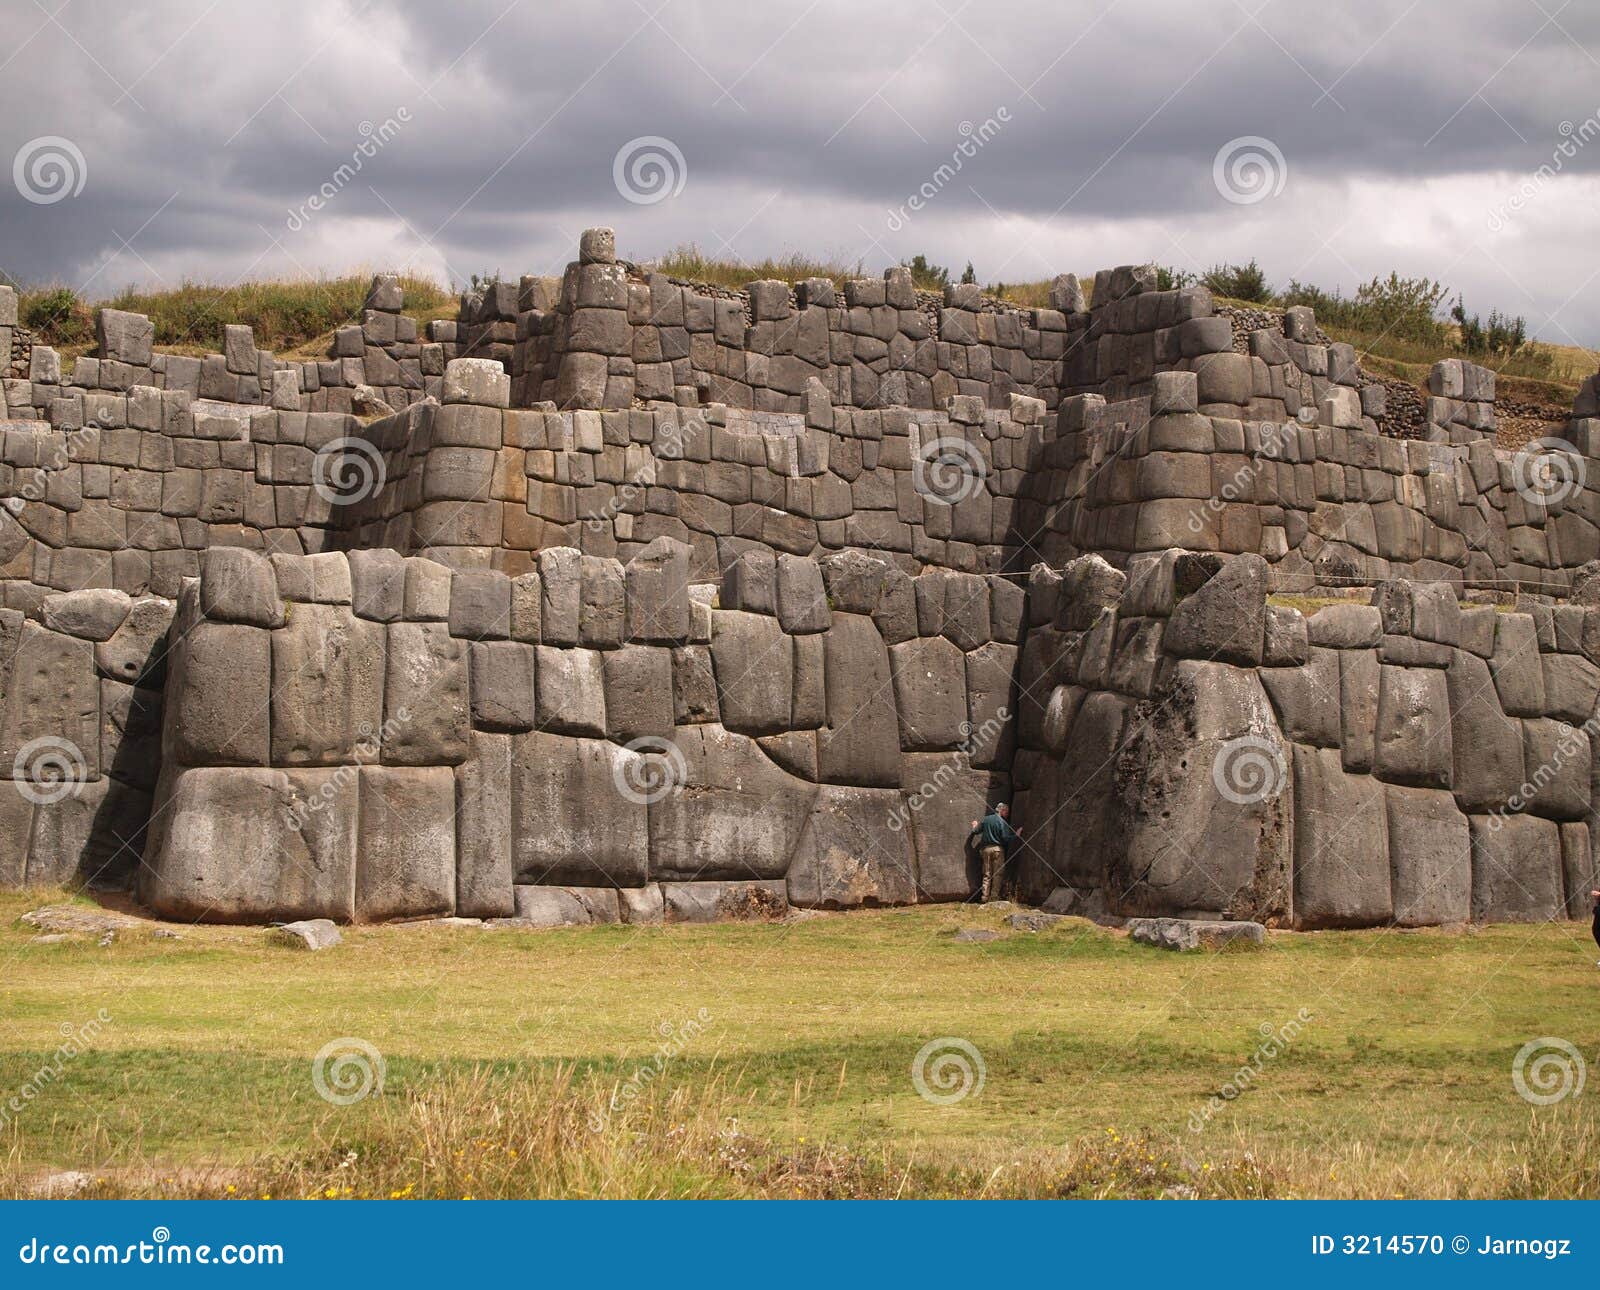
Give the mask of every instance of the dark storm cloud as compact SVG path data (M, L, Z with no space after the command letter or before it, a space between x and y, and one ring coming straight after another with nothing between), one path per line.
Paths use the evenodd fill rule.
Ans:
M25 282L57 278L103 292L133 282L407 262L443 275L559 269L584 223L615 223L624 252L643 259L688 238L750 256L801 248L881 264L919 248L1007 277L1096 266L1116 256L1182 262L1257 255L1279 281L1310 264L1331 284L1389 269L1445 274L1483 301L1556 319L1567 334L1600 335L1600 307L1569 296L1588 271L1596 160L1579 151L1509 230L1491 236L1483 215L1600 108L1600 15L1568 8L1399 0L1315 13L1301 4L977 3L758 6L653 0L598 4L148 4L71 0L55 24L40 7L12 3L10 60L0 71L0 158L44 134L68 138L89 170L82 194L37 206L4 185L0 268ZM1246 134L1270 139L1289 168L1282 196L1252 206L1228 203L1212 181L1217 149ZM656 205L631 204L618 194L611 165L620 147L643 135L665 136L686 159L683 193ZM402 110L402 127L342 179L339 168ZM1000 124L947 178L933 180L970 134ZM933 181L934 194L911 223L889 217ZM304 205L327 184L336 190L319 212Z

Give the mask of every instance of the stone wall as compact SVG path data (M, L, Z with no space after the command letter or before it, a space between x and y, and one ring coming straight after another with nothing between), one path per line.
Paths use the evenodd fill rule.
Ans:
M819 561L748 550L717 585L691 584L689 547L661 537L623 564L565 547L540 551L536 569L514 578L493 570L457 570L383 549L293 557L215 548L180 596L169 666L161 777L139 895L164 916L228 922L316 916L365 921L444 914L613 921L706 916L739 901L831 907L965 898L973 890L964 843L969 820L1004 795L1013 734L1011 689L1025 596L1006 578L930 570L915 578L861 552L836 553Z
M1268 601L1268 568L1258 556L1216 557L1170 551L1136 561L1123 573L1093 555L1034 575L1022 665L1016 817L1027 838L1022 880L1028 893L1057 907L1131 915L1204 913L1308 928L1585 918L1597 868L1594 736L1600 729L1600 612L1587 587L1583 604L1530 604L1524 612L1460 604L1449 584L1383 583L1363 602L1327 605L1311 615Z
M174 609L172 601L98 589L46 595L32 618L13 608L0 609L0 777L10 781L0 796L0 885L83 884L105 889L126 888L138 866L159 770L166 641Z
M1172 547L1266 557L1275 589L1368 584L1392 578L1443 579L1462 586L1560 592L1570 584L1572 571L1600 555L1600 479L1590 478L1585 463L1594 444L1588 421L1571 422L1571 444L1553 446L1546 458L1497 451L1486 436L1455 444L1394 439L1362 428L1298 420L1260 421L1217 415L1197 374L1164 371L1153 376L1148 401L1110 405L1097 394L1069 397L1017 506L1019 528L1034 535L1034 548L1056 564L1084 552L1101 552L1114 564Z
M446 913L541 922L704 917L741 910L965 899L975 886L963 844L970 819L1016 786L1026 893L1092 911L1243 915L1308 927L1559 916L1591 877L1593 708L1600 660L1590 563L1600 556L1597 381L1583 387L1564 440L1515 455L1493 447L1492 373L1452 360L1433 369L1422 443L1387 435L1385 392L1299 308L1278 317L1215 309L1203 288L1157 292L1152 270L1124 267L1096 275L1092 309L1071 274L1055 280L1051 309L1009 310L964 287L917 293L903 269L858 282L753 283L743 292L676 282L618 259L609 232L591 229L557 293L536 279L490 284L420 338L392 276L375 277L360 324L338 330L325 361L282 361L230 326L222 355L159 354L147 318L102 310L97 351L71 368L15 325L15 296L0 288L0 340L26 369L0 384L0 774L13 780L0 882L128 883L142 848L140 896L170 916L254 921L317 914L365 921ZM1218 789L1208 767L1239 741L1282 791L1242 802ZM1338 604L1303 619L1268 593L1369 587L1373 605ZM1513 613L1458 601L1477 592L1517 600Z
M565 545L626 560L658 536L690 544L695 577L714 579L743 551L755 548L805 556L853 547L870 548L913 573L926 565L990 573L1016 564L1022 547L1011 502L1041 451L1047 429L1043 401L1012 395L1006 411L987 410L976 396L956 396L945 413L836 406L814 380L806 413L754 413L722 405L567 411L509 407L511 379L490 360L452 360L441 406L429 402L365 425L329 473L371 477L378 486L339 511L342 544L427 552L450 565L523 572L542 548Z

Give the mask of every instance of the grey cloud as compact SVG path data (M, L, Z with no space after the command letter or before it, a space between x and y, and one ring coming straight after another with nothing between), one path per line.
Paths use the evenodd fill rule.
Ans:
M1357 4L1317 14L1298 4L909 4L761 7L676 0L552 6L530 3L276 5L270 14L223 5L73 0L61 18L92 56L24 8L10 62L0 69L0 160L43 133L73 138L89 164L81 196L37 207L0 188L0 268L22 280L94 278L95 290L174 273L230 280L257 262L273 273L403 257L464 272L558 268L584 222L614 222L624 251L644 258L680 240L731 237L744 255L800 249L864 256L870 267L924 245L991 276L1097 267L1092 240L1136 258L1261 258L1278 281L1296 271L1322 239L1339 231L1338 253L1319 264L1330 284L1385 270L1448 265L1482 303L1559 316L1567 332L1600 338L1600 303L1565 301L1585 256L1595 160L1580 153L1538 198L1539 246L1496 240L1430 204L1434 183L1481 177L1484 206L1551 157L1562 128L1600 110L1591 49L1600 43L1600 13L1431 0ZM1220 146L1243 134L1271 138L1290 168L1284 197L1244 210L1220 199L1211 176ZM684 194L656 207L628 204L612 185L612 159L623 143L645 134L671 138L688 163ZM1390 184L1398 211L1443 228L1452 245L1426 245L1411 265L1393 235L1341 226L1340 191ZM302 231L285 219L352 157L365 121L377 125L404 105L412 118ZM1010 118L903 231L884 222L961 144L963 121L977 127L1004 107ZM1484 250L1514 267L1515 283L1485 261ZM1054 247L1084 259L1048 265Z

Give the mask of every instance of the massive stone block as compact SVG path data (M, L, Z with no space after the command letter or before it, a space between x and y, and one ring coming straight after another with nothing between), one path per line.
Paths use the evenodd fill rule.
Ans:
M203 621L188 628L170 657L164 734L163 759L180 766L266 766L270 756L270 632L253 626Z
M981 878L981 868L975 849L967 844L971 823L1005 798L1007 776L973 768L964 753L910 753L903 758L901 791L905 800L898 815L891 817L890 826L909 831L912 840L918 901L965 901L977 892Z
M141 873L140 896L143 903L163 917L206 922L258 922L270 919L328 918L348 922L355 914L357 779L350 769L295 769L207 767L170 772L169 792L157 792L164 805L153 821L149 864Z
M1449 788L1452 768L1452 741L1445 673L1433 668L1404 668L1382 664L1374 745L1374 774L1385 781L1427 788Z
M531 729L535 722L535 646L515 641L473 641L470 646L471 709L474 727L486 730L513 732Z
M898 786L900 748L888 651L871 619L860 614L836 613L831 628L824 634L827 701L827 725L819 734L819 773L826 782L872 786Z
M1505 922L1545 921L1561 917L1564 905L1563 876L1559 826L1553 822L1528 815L1471 815L1470 820L1472 856L1472 915L1475 920Z
M569 737L537 731L512 736L513 862L518 884L636 887L646 882L648 859L647 795L655 781L638 754L601 739Z
M456 876L455 782L451 767L366 767L360 769L358 846L356 872L356 919L366 922L444 914L454 911Z
M1130 739L1115 765L1117 821L1103 836L1110 857L1110 883L1122 910L1144 914L1212 914L1259 920L1287 917L1290 906L1290 855L1294 833L1287 747L1279 732L1271 706L1255 672L1222 664L1187 660L1179 664L1171 690L1160 702L1138 709Z
M1111 845L1112 807L1117 780L1116 761L1131 705L1125 698L1104 691L1086 695L1073 719L1055 775L1054 844L1047 864L1050 887L1064 885L1088 889L1105 888L1108 852ZM1017 822L1025 834L1034 822L1024 817Z
M672 736L678 759L668 754L664 767L670 778L658 778L648 794L649 874L650 880L773 879L784 877L816 799L817 787L773 765L751 739L711 723L682 728Z
M1519 791L1524 779L1523 737L1519 722L1502 712L1487 663L1467 650L1457 650L1445 674L1451 718L1453 767L1452 788L1460 808L1469 814L1505 809L1510 797Z
M1472 855L1467 819L1450 793L1390 785L1385 789L1394 922L1401 926L1419 926L1466 921L1471 915Z
M512 837L512 737L506 734L475 731L471 737L471 755L455 770L457 855L454 910L462 917L510 917L514 911Z
M1259 555L1236 555L1196 591L1174 606L1164 639L1166 649L1176 655L1251 666L1261 663L1265 634L1267 581L1267 564Z
M1341 688L1339 651L1311 646L1309 662L1296 667L1274 667L1261 669L1260 678L1278 714L1284 732L1291 741L1327 748L1340 747L1340 708Z
M277 766L327 766L377 759L383 715L385 629L379 624L354 617L348 605L296 603L284 626L272 632L271 761Z
M1335 751L1295 746L1293 758L1295 838L1294 859L1294 915L1296 927L1307 928L1374 926L1388 921L1393 913L1384 786L1368 776L1345 772Z
M968 722L965 655L954 644L940 636L920 638L890 647L889 654L893 679L895 707L898 715L900 747L907 751L923 752L955 748L964 736L963 724Z
M602 736L606 733L605 681L601 652L587 649L540 646L536 651L537 694L536 723L538 729L566 734Z
M123 888L138 867L151 803L150 794L106 778L75 784L63 797L39 801L32 811L31 831L16 840L27 847L26 881L31 884L82 885L103 889Z
M789 728L793 687L793 654L791 642L774 616L733 611L714 611L711 616L712 628L711 648L722 721L731 730L750 735L773 734Z
M822 785L787 875L789 903L808 908L840 908L911 903L917 898L910 842L906 829L890 825L903 804L899 791Z
M670 650L663 646L628 645L603 654L606 733L618 741L629 742L643 738L664 738L672 733L674 720L672 659Z
M387 765L457 765L467 757L470 728L469 659L466 643L451 638L444 622L394 622L387 626L388 655L384 686L384 721L382 729L382 762Z

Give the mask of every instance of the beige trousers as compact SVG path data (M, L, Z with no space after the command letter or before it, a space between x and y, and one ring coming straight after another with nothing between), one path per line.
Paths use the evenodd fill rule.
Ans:
M1002 886L1006 856L1002 846L985 846L980 849L980 858L982 862L981 900L985 902L1002 897Z

